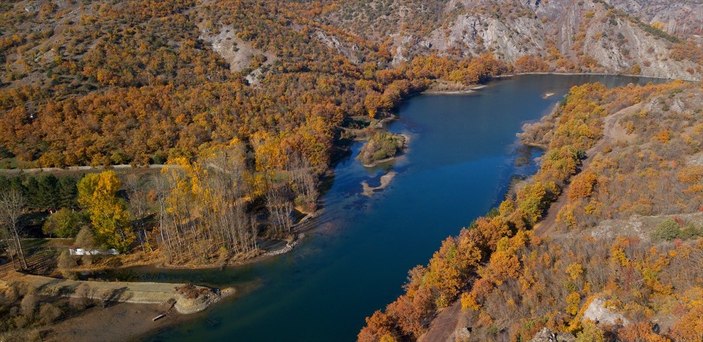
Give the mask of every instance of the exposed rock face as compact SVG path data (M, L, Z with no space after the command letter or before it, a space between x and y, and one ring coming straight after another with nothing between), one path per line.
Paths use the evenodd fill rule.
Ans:
M542 33L543 29L539 21L534 18L523 17L517 18L512 22L490 17L485 18L469 14L460 16L447 28L441 27L433 31L429 37L419 44L428 47L430 51L447 51L456 49L465 55L474 55L487 51L495 51L504 59L512 62L524 55L538 55L546 44Z
M269 66L277 60L277 56L269 52L265 52L255 48L251 43L245 41L238 37L232 26L224 26L217 32L212 32L200 26L201 33L200 38L211 45L213 50L229 63L231 72L241 72L251 67L256 60L263 61L260 66L250 72L246 77L250 84L257 84L262 75L262 68Z
M341 40L334 36L328 34L321 30L315 31L315 37L330 48L337 51L349 59L350 62L357 64L361 62L363 58L361 49L357 45L352 43L348 43L343 40Z
M351 1L341 6L339 10L328 15L326 21L357 34L382 42L390 42L394 63L405 61L416 55L434 53L464 57L492 52L505 60L512 62L525 55L539 56L551 62L553 69L565 71L589 71L640 74L645 76L697 80L701 79L701 67L692 61L671 59L671 47L679 41L672 34L695 40L703 20L703 5L684 0L671 1L657 0L586 0L582 1L562 0L541 1L537 0L452 0L447 2L383 1Z
M596 298L590 303L583 316L583 320L589 320L595 322L599 324L614 325L618 324L622 325L626 325L630 322L623 315L613 311L606 307L604 300L600 298Z
M703 35L703 2L694 0L682 1L660 0L605 0L611 5L628 13L635 15L643 21L650 24L661 25L663 30L671 34L685 36Z
M219 33L212 33L205 30L201 30L201 38L206 42L211 44L214 51L224 58L229 63L231 72L236 72L241 71L248 67L255 56L264 54L262 52L254 48L249 44L240 39L236 34L232 26L227 26L220 29Z

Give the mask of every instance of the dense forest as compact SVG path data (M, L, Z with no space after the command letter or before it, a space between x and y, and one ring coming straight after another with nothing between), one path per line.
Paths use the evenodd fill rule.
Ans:
M404 64L389 70L387 52L381 47L369 44L364 63L355 64L317 40L312 29L297 30L296 25L313 26L292 7L249 1L227 1L200 6L188 1L146 2L140 0L109 3L93 2L61 8L47 4L33 12L5 4L2 51L6 68L2 75L0 137L0 153L5 167L58 167L78 165L160 164L177 157L193 159L201 149L227 144L235 137L260 154L272 150L294 150L303 154L313 165L324 169L329 163L333 143L347 117L380 115L392 109L405 94L426 87L428 79L440 77L431 61ZM232 73L229 64L203 41L204 34L228 26L257 50L277 56L276 61L267 61L265 54L253 56L250 66ZM485 80L495 70L477 70L457 60L446 60L441 64L455 72L452 79L469 83ZM257 155L256 159L276 164L281 165L275 156ZM32 29L38 26L47 28L40 35Z

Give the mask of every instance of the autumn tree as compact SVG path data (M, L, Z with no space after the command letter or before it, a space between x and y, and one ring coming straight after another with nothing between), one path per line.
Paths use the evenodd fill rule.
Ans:
M78 203L88 211L91 223L99 240L109 246L124 252L128 250L135 238L134 234L130 226L129 216L126 206L125 201L117 196L117 192L120 190L121 182L114 171L105 171L98 174L87 174L78 184Z

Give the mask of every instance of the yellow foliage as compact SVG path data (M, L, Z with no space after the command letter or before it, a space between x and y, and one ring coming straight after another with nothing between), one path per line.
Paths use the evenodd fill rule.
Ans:
M566 268L566 272L570 277L571 279L575 281L579 279L583 275L584 271L584 270L581 264L577 263L572 263Z
M625 253L624 248L627 242L624 238L618 238L611 248L610 255L612 260L617 264L623 267L626 267L630 265L630 261Z
M569 294L566 299L567 305L566 309L565 310L568 314L575 315L578 313L580 307L581 297L579 293L575 291Z
M464 292L461 296L460 299L462 310L471 310L478 311L480 308L480 306L476 300L475 296L473 294Z
M128 250L135 237L134 233L130 227L129 216L124 201L117 197L117 193L120 189L121 183L119 179L114 171L105 171L98 174L88 174L78 182L78 201L80 205L87 209L90 215L90 220L99 240L123 252Z

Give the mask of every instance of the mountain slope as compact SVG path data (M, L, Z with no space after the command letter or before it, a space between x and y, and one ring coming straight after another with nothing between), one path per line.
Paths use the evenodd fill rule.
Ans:
M462 57L474 56L489 50L506 60L513 62L526 55L537 56L549 62L551 69L563 71L583 71L629 73L658 77L685 79L700 79L701 70L696 61L672 58L670 51L674 45L681 44L679 39L650 25L650 22L667 29L649 14L656 10L658 16L667 18L671 24L673 34L681 33L688 37L696 31L687 27L679 29L676 23L703 16L696 14L700 6L681 3L676 6L638 6L634 12L627 12L631 7L619 1L616 8L602 1L592 0L575 2L568 0L536 1L502 0L409 2L388 1L353 1L340 5L339 9L324 15L322 21L345 28L364 37L391 45L395 63L407 60L418 54L438 53ZM641 13L646 23L637 18Z

